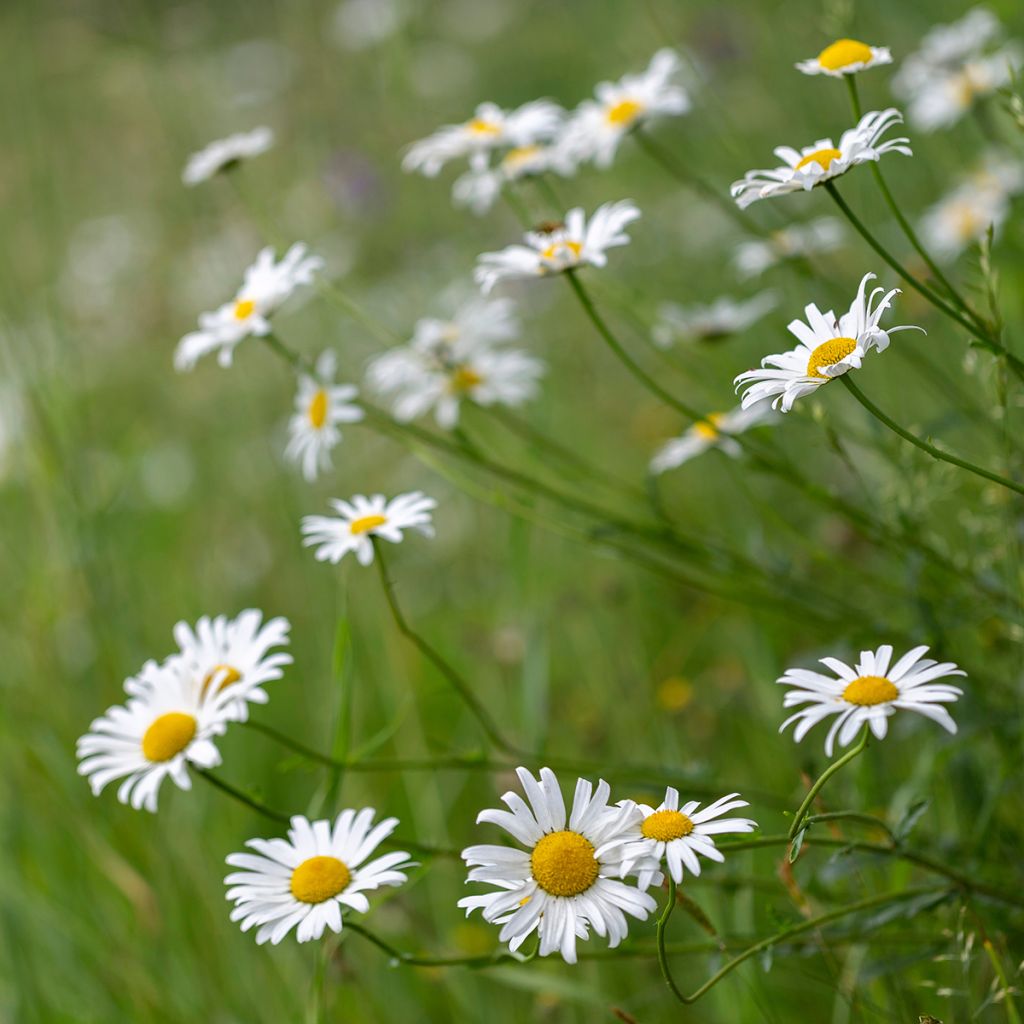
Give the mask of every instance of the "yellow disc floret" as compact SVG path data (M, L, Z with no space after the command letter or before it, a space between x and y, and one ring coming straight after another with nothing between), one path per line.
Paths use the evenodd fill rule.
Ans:
M205 695L215 678L220 675L221 679L217 689L218 692L238 681L242 678L241 674L235 667L225 664L218 664L211 669L204 678L200 694Z
M662 842L669 842L689 835L694 830L694 823L688 816L679 811L667 809L653 812L645 818L641 826L641 833L646 838Z
M795 166L796 170L802 169L812 163L817 163L823 170L828 171L832 162L843 155L839 149L827 147L815 151L803 157Z
M578 261L580 257L582 249L582 245L580 242L571 240L558 240L547 246L541 253L541 258L547 260L556 260L560 252L567 251L574 260Z
M695 422L692 429L697 436L705 440L713 442L717 440L720 436L719 426L724 418L724 414L720 413L711 413L703 420Z
M326 422L328 410L328 398L326 390L320 389L315 394L308 406L307 413L311 425L316 429L321 429Z
M194 716L180 712L171 712L160 716L151 723L142 737L142 751L145 758L152 762L165 762L170 760L187 747L194 737L197 729L197 722Z
M473 134L483 136L491 136L500 134L502 128L493 122L480 118L475 118L468 122L466 126L469 131Z
M367 532L385 524L387 521L387 516L376 514L378 515L369 515L353 520L350 524L350 530L352 535L359 535Z
M455 393L465 393L480 385L483 381L483 377L469 366L458 366L453 371L449 381L451 390Z
M255 302L250 299L237 299L234 305L233 314L236 320L243 321L252 315L255 310Z
M899 690L891 681L883 676L860 676L848 684L845 688L842 695L843 699L850 703L862 706L872 706L892 701L899 697Z
M341 893L351 882L351 873L347 866L339 859L331 856L315 856L305 860L296 867L291 875L290 890L297 901L309 904L319 904Z
M855 350L857 343L854 338L838 337L823 343L814 348L808 360L807 369L807 377L825 380L831 379L828 375L821 372L822 368L836 364L849 355Z
M589 889L598 877L599 864L595 857L595 848L584 836L570 829L547 834L541 838L535 846L531 855L531 872L541 889L553 896L568 897L579 895Z
M639 116L643 109L642 104L632 99L623 99L612 106L606 112L607 120L612 124L618 126L625 126L631 124Z
M818 57L819 64L824 68L831 71L839 71L856 64L865 64L871 61L872 53L870 46L858 41L844 38L833 43L822 51Z

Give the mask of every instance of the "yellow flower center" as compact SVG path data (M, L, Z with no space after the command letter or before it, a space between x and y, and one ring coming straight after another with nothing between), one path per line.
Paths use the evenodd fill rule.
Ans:
M828 70L837 71L858 63L868 63L872 55L871 48L862 42L844 38L833 43L820 53L818 59L819 64Z
M955 204L951 211L951 214L954 230L958 238L965 241L972 240L980 234L985 225L977 210L970 204L965 202Z
M598 877L599 865L595 857L595 848L585 837L574 831L564 830L545 835L536 844L531 855L531 872L541 889L554 896L569 897L575 896L588 890Z
M560 240L552 243L541 252L541 257L546 260L553 260L557 258L558 254L561 250L567 250L575 260L579 259L582 249L582 245L580 242L568 240Z
M526 164L535 156L540 153L541 149L539 145L534 144L511 149L505 156L502 163L506 170L514 172L518 170L522 165Z
M833 148L824 148L815 151L802 158L797 164L795 169L799 170L812 163L818 163L823 170L827 171L833 161L842 155L840 150Z
M812 352L808 360L806 376L825 380L831 379L825 374L819 371L824 367L834 365L852 353L856 347L857 343L855 339L844 337L832 339L817 346Z
M297 901L309 904L319 904L341 893L351 882L351 872L341 860L331 856L315 856L305 860L296 867L291 875L290 890Z
M863 706L871 706L891 701L899 698L899 690L891 681L884 677L878 676L862 676L849 683L845 688L842 695L843 699L850 703Z
M224 664L218 664L204 677L200 695L204 696L218 674L222 674L223 678L217 688L217 692L238 681L241 679L241 674L237 669L232 666Z
M165 762L170 760L187 747L195 735L198 721L192 715L180 712L171 712L160 716L151 723L142 737L142 753L149 762Z
M692 429L697 436L708 441L714 441L718 439L720 435L720 431L718 428L724 418L724 414L720 413L713 413L708 415L706 419L698 421L694 424Z
M251 316L255 309L255 302L250 299L238 299L234 305L234 316L236 320L242 321Z
M642 835L646 838L662 842L667 842L687 836L692 832L695 826L692 820L686 815L679 811L666 809L654 812L644 819L641 828Z
M610 107L606 113L607 120L613 125L622 126L631 124L643 110L643 105L634 99L624 99Z
M307 414L310 422L313 427L318 430L322 428L326 422L328 410L328 398L326 390L321 389L316 392L307 409Z
M450 387L453 392L458 393L465 393L480 385L483 381L483 377L470 367L466 366L458 366L453 371L450 378Z
M485 136L493 136L501 133L501 128L493 122L478 118L474 118L468 122L466 126L469 132L476 135Z
M387 517L383 515L369 515L353 520L350 525L350 531L352 535L360 535L387 523Z

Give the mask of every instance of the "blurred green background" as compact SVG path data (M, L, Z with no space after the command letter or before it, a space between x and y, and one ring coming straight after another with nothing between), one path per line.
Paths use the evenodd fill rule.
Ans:
M188 376L172 371L173 346L200 312L227 300L262 243L307 240L341 287L403 336L420 316L445 314L452 287L468 294L475 255L515 240L517 220L501 205L483 219L449 205L450 173L435 181L401 174L401 148L489 98L508 107L542 95L572 107L600 80L643 68L656 48L675 45L700 68L693 113L659 126L658 139L721 189L784 143L802 145L849 125L841 83L801 76L791 66L845 33L906 54L929 26L966 10L951 0L893 3L451 0L394 2L395 29L378 40L360 35L359 7L328 2L7 2L0 8L0 222L6 258L0 285L0 650L4 768L0 801L0 1018L14 1022L274 1022L304 1019L317 944L259 948L228 921L223 857L277 827L201 784L188 794L165 785L156 817L121 807L109 791L96 800L75 771L74 742L145 659L171 653L173 623L254 606L292 620L294 663L257 717L325 751L345 742L337 727L345 693L353 707L350 751L409 757L479 749L479 734L440 678L394 630L373 571L320 565L299 546L298 520L333 496L424 489L439 500L436 541L411 537L389 560L410 619L459 666L521 744L605 763L658 762L711 793L742 790L766 832L779 832L802 790L801 773L823 766L819 734L799 746L775 733L783 713L774 679L786 666L916 637L971 673L954 740L922 720L904 721L828 793L830 802L897 817L919 799L931 800L913 841L966 870L1010 888L1021 885L1021 621L919 558L879 546L775 480L712 453L663 479L665 509L688 533L741 550L768 574L759 591L810 601L822 618L718 599L559 534L565 512L538 501L526 521L460 492L452 473L494 499L493 482L449 465L444 474L362 427L348 430L333 471L311 488L281 456L294 383L266 348L247 340L227 372L208 359ZM1005 1005L985 1003L992 977L975 911L952 904L856 940L824 940L750 964L686 1011L669 1001L652 958L463 971L396 970L354 935L331 958L327 1020L601 1021L620 1007L638 1021L779 1022L1009 1020ZM785 344L785 325L809 302L844 308L875 259L855 238L822 261L823 285L778 268L765 276L781 305L745 337L657 357L645 333L659 304L753 294L763 283L738 283L729 262L737 228L626 142L612 169L555 183L567 206L632 197L645 213L606 271L587 275L596 300L632 347L689 403L713 410L731 402L731 377ZM824 487L962 560L967 575L1019 588L1020 505L900 446L836 388L788 419L770 439ZM685 424L626 378L557 281L519 290L526 346L550 364L541 399L526 411L535 427L639 484L653 448ZM339 783L241 727L223 741L223 777L288 813L366 804L401 817L403 834L449 847L497 840L473 818L512 784L507 773L349 774ZM940 382L954 377L988 415L1000 381L933 312L907 293L890 321L928 326L927 340L905 335L857 379L890 413L990 465L1006 457L995 432L952 403ZM737 854L687 888L724 936L758 936L814 907L910 883L907 868L817 852L778 881L779 850ZM456 910L464 875L458 862L437 860L376 906L366 923L404 949L459 953L493 949L497 930ZM914 137L916 157L886 162L893 190L915 216L953 184L985 147L970 120L941 135ZM335 346L345 380L357 380L377 343L359 326L313 295L276 324L282 338L309 355ZM266 123L278 145L229 180L184 189L179 177L187 155L213 138ZM1024 234L1012 220L996 248L1011 339L1024 326ZM558 471L470 410L466 431L540 476ZM902 254L906 252L865 174L850 175L843 192ZM753 208L766 228L832 211L820 193ZM1008 967L1021 961L1021 917L984 906L993 941ZM890 105L888 68L861 76L866 109ZM691 988L709 974L713 956L678 958L680 981ZM1019 3L991 3L1012 34L1024 34ZM703 943L707 934L680 913L672 939ZM651 785L620 784L615 795L658 797ZM650 948L651 924L633 926L629 942ZM1008 432L1019 430L1020 407L1011 399ZM970 256L957 272L978 281Z

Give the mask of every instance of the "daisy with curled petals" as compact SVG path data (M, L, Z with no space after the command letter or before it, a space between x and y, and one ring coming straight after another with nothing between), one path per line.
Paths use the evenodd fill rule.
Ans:
M656 345L662 348L669 348L677 338L686 341L717 341L746 330L777 305L777 297L774 292L765 291L744 301L737 301L728 296L719 297L709 304L684 307L674 303L665 303L659 309L657 322L652 330L652 337Z
M756 829L758 824L749 818L721 818L730 811L749 805L735 792L716 800L700 811L700 801L690 801L680 808L678 789L667 787L664 801L656 808L643 804L637 805L643 817L626 832L620 852L622 876L633 873L637 875L639 888L646 890L658 874L663 860L675 884L682 884L685 866L694 877L701 874L700 855L718 862L724 862L724 855L716 848L713 836L718 834L747 833Z
M842 747L848 746L865 725L879 740L886 736L889 719L899 710L913 711L935 721L950 733L956 733L956 724L943 705L955 702L964 691L939 679L967 674L953 663L940 663L923 657L930 648L918 646L890 666L894 648L884 644L875 651L862 651L855 668L831 656L820 661L833 672L833 676L802 669L790 669L776 682L792 688L785 694L784 707L802 707L781 725L780 732L795 722L794 740L799 742L817 723L836 715L825 741L825 754L831 758L836 741Z
M354 552L360 564L366 566L373 562L374 552L373 537L396 543L402 542L404 530L413 529L428 537L434 536L431 514L437 502L417 491L400 495L390 500L379 494L368 497L358 494L349 501L332 499L330 503L339 516L305 516L301 524L304 546L316 546L315 559L336 564L349 552Z
M820 139L800 151L784 145L775 149L775 155L785 164L781 167L748 171L744 177L731 185L731 193L741 210L759 200L802 190L807 191L839 176L858 164L879 160L882 155L891 152L912 156L908 138L902 137L881 141L882 135L894 125L902 123L902 115L894 108L866 113L855 127L844 132L836 146L830 138Z
M476 820L501 826L527 849L493 845L469 846L461 855L470 869L467 881L497 885L496 891L461 899L458 905L469 913L479 908L487 922L502 925L499 937L514 953L534 930L539 934L539 956L559 952L568 964L577 962L576 939L588 940L590 927L615 948L628 933L626 914L643 921L657 906L649 895L616 879L621 867L617 854L606 852L618 848L626 831L639 820L639 813L632 801L609 807L609 786L601 780L595 792L590 782L578 779L569 818L557 780L551 769L541 768L539 780L524 768L516 770L529 804L512 791L501 798L510 810L490 809L482 811Z
M367 860L399 823L395 818L386 818L373 827L374 810L366 807L358 812L348 809L341 812L333 824L328 820L311 821L300 815L293 816L287 839L251 839L245 844L256 852L229 854L226 863L241 870L226 876L227 899L235 903L230 920L241 922L242 932L257 926L256 942L278 944L294 927L298 943L320 938L326 928L341 933L343 908L366 913L370 906L365 893L385 887L398 887L408 879L404 871L412 865L406 852L397 851Z
M221 172L231 169L244 160L252 158L265 152L272 146L274 139L273 132L268 127L259 127L251 131L238 133L211 143L190 157L182 174L184 185L193 186L211 178Z
M651 460L649 470L656 475L677 467L707 451L716 448L733 458L738 458L742 453L742 446L733 439L735 435L776 420L776 414L768 404L762 402L753 404L749 409L738 408L726 413L711 413L706 418L695 423L679 437L671 439L660 447Z
M162 666L150 661L143 669L141 682L126 681L126 690L136 693L122 706L115 706L91 723L89 731L77 742L78 773L87 777L95 796L114 780L122 780L117 793L119 802L156 812L159 787L169 777L180 789L190 790L189 764L208 770L222 761L213 739L225 732L241 694L240 684L203 688L202 682L181 658L170 658Z
M798 319L788 324L788 329L801 342L796 349L762 359L762 368L741 373L733 380L737 387L748 386L742 397L742 408L746 409L766 399L773 398L773 407L788 413L795 401L851 369L860 367L865 356L871 350L883 351L889 346L889 334L906 329L923 330L912 325L882 329L878 323L900 289L885 291L879 287L866 294L866 285L876 277L870 272L864 276L849 311L837 319L831 310L823 314L813 303L805 308L806 323Z
M326 349L317 360L314 374L301 374L295 402L295 411L289 423L289 442L285 452L286 458L301 465L304 479L313 482L319 473L330 469L332 465L330 451L342 441L341 424L358 422L364 418L363 410L352 402L359 390L353 385L338 385L334 383L337 362L335 352Z
M606 249L629 244L630 238L622 229L641 215L639 210L629 199L600 206L588 221L582 208L574 208L567 213L564 222L544 225L525 234L525 245L511 245L500 251L484 253L479 257L474 277L486 295L498 282L507 279L535 278L572 269L587 264L602 267L607 263Z
M180 371L192 369L200 358L219 349L218 360L221 366L231 366L235 346L249 336L266 336L271 330L269 319L299 286L312 283L314 273L323 267L321 257L306 255L306 244L296 243L290 247L282 259L277 262L272 246L260 251L254 264L247 269L242 286L232 301L223 305L216 311L202 313L199 318L199 330L186 335L180 341L175 354L175 367Z
M874 47L856 40L844 38L834 42L827 47L815 58L799 62L794 66L804 74L813 75L823 74L833 77L840 77L878 66L892 63L892 57L889 49L885 47Z

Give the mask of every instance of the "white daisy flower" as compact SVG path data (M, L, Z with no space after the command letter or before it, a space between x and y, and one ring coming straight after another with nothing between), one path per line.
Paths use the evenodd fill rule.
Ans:
M959 20L950 24L935 26L922 37L919 49L906 57L893 81L894 92L902 94L916 86L935 68L954 65L978 53L999 34L1002 28L997 17L985 8L977 7L969 11Z
M213 177L218 173L232 168L242 161L260 155L272 147L274 139L273 132L267 127L259 127L248 132L237 133L211 143L201 150L191 155L182 174L184 184L194 186Z
M120 802L156 812L159 787L168 776L182 790L190 789L189 763L201 768L213 768L222 761L213 739L224 733L243 690L238 683L222 687L206 686L181 658L170 658L162 666L150 661L143 669L138 680L127 680L125 689L134 694L123 706L113 706L90 724L90 730L77 742L78 773L87 777L96 796L112 781L122 779L117 795Z
M234 853L225 858L230 866L242 869L225 877L226 898L235 903L230 920L241 922L242 932L258 926L256 942L277 944L294 928L299 943L320 938L326 927L339 934L343 929L342 907L365 914L370 908L365 893L384 887L398 887L408 880L404 870L412 865L406 852L398 850L368 861L371 854L391 834L398 823L397 818L386 818L371 828L375 812L371 807L358 811L347 809L340 813L333 825L329 820L311 821L300 815L292 817L287 839L251 839L245 844L256 853Z
M273 247L261 249L254 264L247 269L242 286L233 300L215 311L202 313L199 318L199 330L186 335L180 341L175 354L175 366L179 371L192 369L200 358L218 349L220 366L231 366L235 346L250 335L265 336L271 332L269 318L291 295L298 286L311 284L315 272L322 268L323 262L319 256L307 256L305 243L293 244L281 260L276 262Z
M744 278L756 277L782 261L800 257L807 257L833 251L841 246L844 236L843 224L836 218L824 217L801 224L795 224L775 232L766 239L752 239L740 242L734 250L733 264L739 275Z
M314 375L300 375L295 404L295 411L289 423L289 441L285 453L287 459L301 464L304 478L312 483L321 472L331 469L331 450L342 441L341 424L358 422L364 418L364 411L352 402L359 390L353 385L335 385L336 355L332 350L325 350L317 361Z
M969 184L959 187L926 211L920 222L920 230L926 246L938 260L951 262L967 247L981 240L991 227L998 232L1010 213L1009 197L993 191L980 190Z
M675 80L681 68L681 60L672 49L662 49L655 54L644 72L625 76L617 82L602 82L595 87L596 98L582 102L570 118L564 130L561 142L567 152L578 162L592 161L599 167L609 167L623 138L631 131L660 117L685 114L690 108L690 100L685 90Z
M305 516L301 524L304 546L316 546L315 559L336 564L349 552L354 552L359 563L365 566L372 563L374 555L372 538L378 537L393 543L401 543L404 530L413 529L428 537L434 536L431 514L437 502L417 491L400 495L390 500L379 494L368 497L358 494L349 501L333 499L329 502L339 516Z
M812 145L798 150L785 146L777 147L773 152L785 165L777 168L748 171L743 179L732 183L731 193L742 210L758 200L802 190L807 191L816 186L840 176L853 167L871 160L878 161L883 154L891 152L912 156L908 138L900 137L881 142L881 137L892 125L903 123L902 115L894 108L866 113L855 127L844 132L836 146L830 138L819 139Z
M669 348L678 338L687 341L716 341L746 330L777 305L777 295L771 291L765 291L746 300L737 301L728 296L720 297L710 304L685 307L674 303L662 304L658 312L658 320L652 330L652 338L659 348Z
M467 207L479 216L488 212L509 183L549 172L565 177L574 173L577 164L564 145L557 141L549 143L536 142L509 149L492 164L488 154L475 154L470 160L470 169L453 182L452 195L456 205Z
M875 651L863 651L854 669L832 656L820 660L836 677L802 669L790 669L776 682L793 688L785 694L784 708L804 706L784 722L779 731L797 722L793 740L800 742L813 726L833 715L837 716L826 737L825 754L831 758L836 740L840 747L848 746L866 724L879 740L886 736L889 718L899 710L911 710L933 720L952 734L957 726L943 705L955 702L963 692L959 687L935 681L950 676L967 674L953 663L941 663L921 657L930 649L926 646L916 647L890 667L893 646L883 645Z
M757 828L757 822L744 818L720 818L723 814L748 805L737 793L728 794L699 811L700 801L690 801L680 808L678 790L668 786L664 801L656 808L643 804L638 805L642 818L631 826L624 835L620 852L622 857L621 876L636 873L639 887L646 890L658 875L663 861L676 884L682 884L685 866L694 877L701 874L700 855L718 862L725 861L722 853L715 845L713 835L751 832Z
M480 908L486 922L503 925L499 937L514 953L531 933L539 931L539 956L559 952L568 964L577 962L576 939L588 940L590 926L614 948L628 933L626 914L642 921L657 908L653 897L616 879L622 865L617 854L604 852L619 847L624 832L639 820L639 811L631 801L609 808L609 787L602 779L595 793L590 782L578 779L569 820L555 773L542 767L539 781L523 767L516 770L530 806L514 791L501 797L510 810L490 809L480 812L476 822L498 824L528 850L494 845L469 846L461 856L470 868L467 881L489 883L498 887L495 891L460 899L458 905L469 913Z
M641 215L639 210L629 199L600 206L588 221L581 207L567 212L565 222L541 227L525 234L525 245L511 245L500 251L484 253L478 257L474 277L486 295L501 280L539 277L589 264L603 268L607 262L606 249L629 244L630 238L622 229Z
M866 294L866 285L876 276L869 272L863 278L849 311L837 319L833 311L823 313L812 303L805 308L806 323L798 319L788 324L788 329L800 342L797 348L784 353L765 357L762 361L763 368L742 373L733 380L737 388L749 384L742 398L742 407L746 409L768 398L774 398L773 407L788 413L796 400L852 369L860 367L865 356L870 350L884 351L888 347L890 334L897 331L921 328L910 325L882 329L878 323L900 289L885 291L879 287Z
M891 64L892 58L889 48L869 46L860 41L844 38L829 45L815 58L796 63L795 67L805 74L812 75L824 74L833 77L840 77L881 65Z
M706 418L695 423L679 437L671 439L660 447L651 460L649 469L652 474L660 474L676 467L715 447L735 459L742 455L742 448L732 437L755 427L776 421L778 417L768 403L758 402L746 409L738 408L725 413L711 413Z

